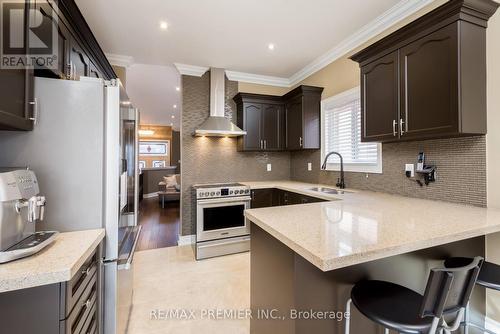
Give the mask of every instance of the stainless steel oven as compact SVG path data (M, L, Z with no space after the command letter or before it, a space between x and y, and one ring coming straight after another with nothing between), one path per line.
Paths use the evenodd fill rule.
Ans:
M250 229L250 224L244 216L244 210L249 209L251 200L249 187L238 184L225 185L206 185L196 189L196 215L197 259L217 256L246 251L249 251Z

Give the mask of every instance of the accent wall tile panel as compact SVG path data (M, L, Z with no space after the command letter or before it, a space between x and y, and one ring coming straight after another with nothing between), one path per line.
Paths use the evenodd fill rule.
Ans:
M206 72L202 77L182 76L182 140L181 145L182 167L182 235L195 234L195 200L191 189L192 185L200 183L212 183L240 181L285 180L290 178L290 153L286 152L266 153L249 153L237 152L236 138L196 137L191 136L193 132L209 115L210 73ZM232 99L238 92L238 82L226 80L226 96L225 115L236 123L236 105ZM272 163L272 171L267 173L266 168L267 163Z
M383 174L345 173L347 188L353 188L391 193L405 196L438 200L485 207L487 203L486 168L486 142L484 136L475 137L444 139L410 142L383 144ZM291 179L298 181L335 185L339 176L339 172L330 172L320 171L320 150L296 152L291 153ZM417 155L421 151L425 152L427 163L437 165L437 181L421 188L416 182L409 179L405 176L404 168L406 163L416 163ZM313 162L313 171L307 171L307 162Z

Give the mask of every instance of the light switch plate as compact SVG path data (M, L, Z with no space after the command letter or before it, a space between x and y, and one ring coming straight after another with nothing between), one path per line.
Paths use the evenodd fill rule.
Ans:
M414 177L415 175L414 164L405 164L405 172L410 172L411 177Z
M269 164L267 164L267 170L268 172L272 171L272 166L269 162Z
M308 171L312 171L312 164L310 161L307 165Z

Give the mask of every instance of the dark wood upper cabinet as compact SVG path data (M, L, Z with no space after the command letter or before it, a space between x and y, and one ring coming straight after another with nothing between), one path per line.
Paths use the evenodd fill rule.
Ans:
M298 150L302 149L304 137L303 136L303 128L302 101L302 97L298 96L289 100L286 104L286 148L290 150Z
M269 151L315 149L320 149L320 106L322 87L300 86L283 96L278 96L244 93L237 94L234 99L237 105L237 122L239 127L248 132L246 135L238 138L238 151Z
M284 134L284 105L279 99L279 97L265 95L238 93L234 99L237 105L237 125L248 133L238 138L238 151L272 151L283 150Z
M70 65L72 69L72 73L71 78L73 79L77 79L81 76L89 76L90 70L90 60L87 55L78 42L74 39L72 39L69 54Z
M75 79L79 76L86 76L97 77L109 80L117 77L77 6L73 0L25 0L26 7L30 9L25 11L24 36L28 36L28 15L37 15L37 20L40 16L44 21L37 29L36 33L42 40L50 40L55 34L57 45L57 57L55 66L38 65L33 69L4 69L0 70L0 126L0 130L32 130L37 116L37 102L34 98L34 76L38 76L65 79ZM25 48L29 49L29 54L35 56L43 52L34 45L28 45L29 40L25 37ZM23 54L25 50L19 50L18 54Z
M262 119L262 104L258 103L253 103L249 102L243 104L243 128L247 131L247 135L243 137L243 144L244 150L259 150L263 149L262 140L262 133L261 129Z
M33 69L28 68L24 69L0 69L0 130L32 130L33 126L33 118L36 107L36 103L33 96L34 88L34 73ZM20 54L26 53L29 47L28 43L28 39L25 38L24 48L18 50ZM24 19L26 23L28 20L28 10L26 9ZM32 8L32 3L26 1L26 8ZM27 24L25 24L25 29L24 36L27 36Z
M302 85L283 96L283 98L286 102L286 148L289 150L316 149L320 149L320 130L321 94L324 88Z
M452 135L460 133L459 125L458 86L458 44L458 24L452 24L413 42L400 49L401 97L401 136L408 139L448 134Z
M270 151L275 150L283 150L284 118L284 108L282 104L262 104L262 137L264 141L264 150Z
M488 20L495 12L500 4L490 0L452 0L351 57L360 64L361 73L362 123L362 140L382 142L479 135L486 134L486 29Z
M399 74L398 51L395 51L372 62L361 69L362 84L361 89L362 118L361 116L362 130L361 136L363 141L383 141L392 140L398 137L397 130L399 103Z

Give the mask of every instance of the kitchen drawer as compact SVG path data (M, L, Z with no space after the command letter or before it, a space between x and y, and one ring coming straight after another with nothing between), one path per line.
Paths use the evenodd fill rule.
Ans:
M89 314L86 319L83 326L81 332L80 330L80 334L96 334L97 332L97 315L98 317L97 310L97 303L94 303Z
M92 278L97 272L98 260L97 252L94 252L85 262L70 281L62 285L61 298L62 303L61 308L61 320L66 319L75 306L75 304L80 298L83 292Z
M89 283L84 290L80 298L76 302L74 308L70 314L67 319L60 322L60 332L67 334L79 334L84 327L86 320L93 311L95 314L95 306L97 299L98 288L97 279L97 275L93 275Z

